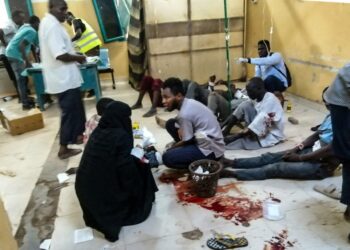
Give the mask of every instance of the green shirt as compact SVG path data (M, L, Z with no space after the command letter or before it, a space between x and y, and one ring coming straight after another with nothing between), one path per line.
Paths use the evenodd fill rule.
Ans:
M23 40L26 40L28 44L25 49L27 55L30 53L31 45L39 46L38 34L36 30L31 26L28 24L24 24L24 25L20 27L20 28L15 35L11 40L6 49L6 55L7 57L16 59L23 62L25 61L25 58L22 58L22 55L20 49L20 45Z

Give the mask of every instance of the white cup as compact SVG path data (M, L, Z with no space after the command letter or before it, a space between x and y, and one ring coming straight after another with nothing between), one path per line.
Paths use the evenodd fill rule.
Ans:
M280 220L284 218L284 215L281 208L281 202L275 199L273 199L269 198L263 202L263 216L265 219L272 220L277 221L275 220Z

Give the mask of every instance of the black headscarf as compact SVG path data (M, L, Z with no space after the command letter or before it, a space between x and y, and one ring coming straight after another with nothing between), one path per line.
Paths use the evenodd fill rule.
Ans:
M118 101L114 101L109 104L108 104L106 109L99 122L99 127L103 129L112 128L121 128L125 130L132 138L133 134L132 132L131 115L131 111L130 107L126 104L122 102Z

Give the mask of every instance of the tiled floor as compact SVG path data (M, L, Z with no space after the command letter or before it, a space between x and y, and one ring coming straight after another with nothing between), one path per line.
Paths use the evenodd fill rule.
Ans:
M350 249L350 246L346 239L350 229L349 225L343 220L342 213L345 207L338 202L313 191L312 188L316 181L273 180L242 182L238 185L243 194L234 193L235 196L243 196L262 200L268 197L269 193L282 200L282 206L285 213L285 218L279 221L269 221L262 218L252 221L249 227L238 226L228 220L221 218L215 218L213 212L204 209L196 205L183 206L177 200L173 185L161 183L157 180L159 191L150 217L144 222L139 225L124 227L120 235L120 240L113 244L106 241L100 233L94 231L94 240L74 245L74 230L85 227L82 218L82 214L74 190L74 176L69 186L61 190L51 247L56 250L85 249L117 249L134 250L145 249L150 250L161 249L178 250L191 249L207 249L206 241L210 236L210 230L245 236L249 241L249 246L243 249L264 249L264 243L284 230L288 230L288 240L295 243L293 249L323 250L330 249ZM0 194L7 210L15 233L32 191L57 134L59 122L57 105L53 105L44 112L45 128L18 136L10 136L4 130L0 128L0 171L9 170L16 174L14 178L0 174ZM309 128L319 123L323 118L325 110L321 105L288 95L293 105L291 115L299 119L300 125L293 125L287 123L285 132L288 137L286 142L268 150L278 151L291 147L311 133ZM158 142L157 147L161 152L165 145L170 139L165 130L156 125L154 118L142 118L142 114L147 111L149 100L145 97L143 109L133 112L133 120L139 121L142 126L146 126L155 136ZM136 99L138 93L134 91L125 83L117 83L117 90L112 90L110 83L103 83L103 94L123 101L131 105ZM252 152L242 151L226 151L226 156L231 158L257 155L267 151L267 149ZM205 234L200 240L189 240L182 237L182 233L198 228ZM88 117L94 114L94 100L85 100ZM13 109L18 107L16 100L6 103L0 102L0 108ZM80 156L69 159L67 169L78 165ZM162 167L154 172L155 177L160 175L166 167ZM221 184L236 181L233 179L220 180ZM331 178L340 181L340 176Z

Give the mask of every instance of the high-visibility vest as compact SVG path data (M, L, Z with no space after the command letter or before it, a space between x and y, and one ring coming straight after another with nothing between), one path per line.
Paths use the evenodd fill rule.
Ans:
M78 46L81 53L85 53L98 46L101 46L102 44L101 40L99 38L96 33L89 24L82 19L81 20L84 24L86 28L82 35L75 43Z

